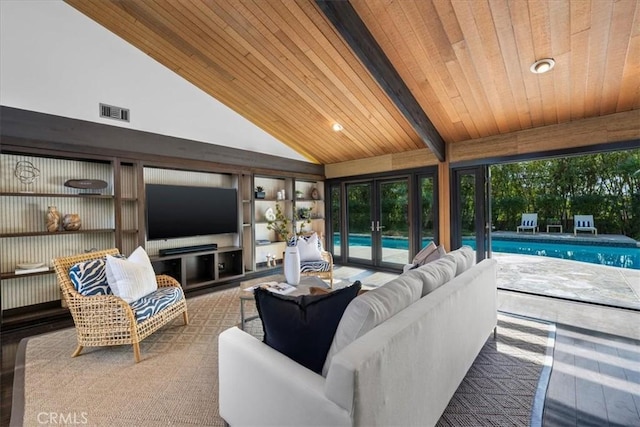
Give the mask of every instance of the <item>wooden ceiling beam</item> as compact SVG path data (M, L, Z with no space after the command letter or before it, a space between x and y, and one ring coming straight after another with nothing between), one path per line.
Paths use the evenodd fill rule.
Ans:
M441 162L445 160L445 145L443 139L381 48L371 34L352 6L348 1L316 0L316 4L338 31L347 43L405 117L425 144Z

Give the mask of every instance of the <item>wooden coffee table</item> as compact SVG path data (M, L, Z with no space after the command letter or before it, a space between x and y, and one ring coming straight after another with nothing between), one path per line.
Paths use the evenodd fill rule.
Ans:
M246 317L244 305L245 301L253 301L254 297L253 292L245 291L244 289L266 282L271 282L286 283L285 275L281 274L265 276L240 282L240 304L241 320L240 327L244 331L245 323L259 317L258 315ZM315 276L302 276L298 285L294 285L297 289L286 296L296 296L310 294L310 287L317 287L329 289L329 286L321 279Z

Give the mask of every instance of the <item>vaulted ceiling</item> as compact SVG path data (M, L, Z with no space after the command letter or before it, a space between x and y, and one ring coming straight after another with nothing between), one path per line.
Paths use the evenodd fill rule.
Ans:
M327 12L330 2L303 0L65 0L69 4L313 161L327 164L416 150L434 143L424 131L431 129L446 144L636 109L640 108L640 0L524 0L352 0L338 5L338 16L346 7L355 13L338 26ZM356 31L362 23L392 67L393 74L379 68L384 61L377 61L366 36ZM554 58L556 68L545 74L532 74L528 68L539 58ZM418 119L407 103L426 115L426 124ZM345 129L335 133L331 126L337 122Z

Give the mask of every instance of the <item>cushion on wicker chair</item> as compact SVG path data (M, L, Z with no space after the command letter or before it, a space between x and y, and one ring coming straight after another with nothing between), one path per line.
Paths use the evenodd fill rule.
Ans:
M70 279L77 291L83 296L112 295L113 293L107 282L106 269L106 263L105 258L91 260L82 262L73 265L69 270ZM122 255L116 255L120 258L124 258Z
M329 262L322 260L318 261L304 261L299 264L301 265L300 270L302 273L309 272L327 272L331 271L331 265Z
M107 281L112 290L113 294L121 298L129 304L157 290L158 286L152 264L144 248L139 247L126 259L120 259L107 255L106 258L106 269Z
M298 239L297 244L301 262L310 261L317 261L322 260L322 256L321 251L322 249L321 242L318 238L317 234L313 233L312 235L308 236L300 236Z
M137 323L140 323L165 309L181 299L183 294L182 289L175 287L162 287L149 294L138 299L130 304L136 318Z

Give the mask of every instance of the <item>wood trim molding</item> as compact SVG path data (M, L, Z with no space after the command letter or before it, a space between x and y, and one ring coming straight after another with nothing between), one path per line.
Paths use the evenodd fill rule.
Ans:
M327 179L393 171L425 167L438 165L438 160L430 150L425 148L425 149L416 150L393 154L332 164L325 165L325 175Z
M450 156L449 161L452 163L473 160L514 156L596 145L640 139L640 109L619 113L560 124L536 128L500 135L459 142L450 144Z
M151 162L181 164L186 168L199 162L204 165L231 173L241 171L259 172L264 171L286 171L292 174L303 174L323 178L323 165L316 164L228 147L130 129L63 117L5 106L0 106L0 133L3 145L10 142L19 145L27 145L35 148L52 149L51 143L55 143L58 149L71 152L99 154L103 156L126 157Z
M411 125L421 139L440 161L445 161L445 144L441 136L422 108L357 13L348 1L322 0L316 0L316 4L359 58L385 92Z
M463 162L477 160L505 158L530 154L559 151L568 149L615 143L640 139L640 110L631 111L555 125L467 141L447 144L447 158L449 163ZM372 173L378 173L404 169L438 165L438 159L426 149L421 149L407 152L345 162L325 165L325 174L328 179Z

